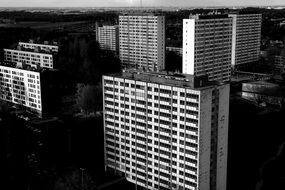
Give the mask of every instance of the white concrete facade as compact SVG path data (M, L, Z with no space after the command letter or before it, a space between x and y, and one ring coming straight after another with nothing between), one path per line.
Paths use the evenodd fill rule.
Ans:
M194 75L195 73L194 74L195 68L194 70L195 60L195 20L193 19L183 19L183 68L182 66L183 73Z
M190 82L183 78L159 74L153 77L153 74L138 73L130 77L122 76L103 76L104 121L105 167L121 173L131 182L148 189L175 189L196 190L200 189L207 190L226 190L228 113L229 109L229 84L207 86L195 88L188 85Z
M53 69L54 65L53 64L53 56L52 54L44 53L33 52L24 50L8 49L4 49L4 61L11 62L19 62L24 63L31 66L32 67L36 67L38 66L44 68Z
M151 71L163 70L165 67L165 20L164 16L146 15L119 15L119 49L120 59L123 64L127 67L144 68Z
M26 70L0 65L0 85L1 93L0 97L1 99L12 103L21 105L26 107L39 113L43 112L42 111L42 104L41 93L40 72Z

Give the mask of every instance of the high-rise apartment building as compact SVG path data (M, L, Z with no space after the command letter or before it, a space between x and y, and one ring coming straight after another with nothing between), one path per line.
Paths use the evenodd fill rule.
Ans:
M56 81L56 75L57 71L35 69L26 65L19 63L0 63L0 99L11 103L19 105L27 110L37 114L37 115L42 116L54 109L55 104L58 103L56 98L56 90L54 90L58 81Z
M153 15L147 14L149 15L120 15L119 18L119 49L120 59L123 65L127 67L142 68L152 71L163 70L165 66L165 20L164 16L159 16Z
M258 61L260 53L261 28L262 15L260 14L244 14L240 13L238 14L230 14L229 16L233 18L232 43L232 55L233 59L231 64L233 68L237 68L253 62Z
M229 84L213 84L208 81L206 76L195 77L187 74L177 74L171 75L160 73L143 72L128 70L118 74L103 76L104 121L105 155L105 164L106 170L112 170L126 177L127 180L139 186L149 189L175 189L196 190L200 189L207 190L226 190L227 162L227 149L229 102Z
M119 29L118 25L114 25L116 26L104 26L98 27L96 32L98 32L98 41L101 48L104 49L109 50L114 52L118 52L119 50Z
M232 18L227 15L217 14L211 15L190 15L190 19L183 19L183 62L182 69L184 74L190 74L198 76L207 74L210 81L229 81L230 79L231 68L232 50Z

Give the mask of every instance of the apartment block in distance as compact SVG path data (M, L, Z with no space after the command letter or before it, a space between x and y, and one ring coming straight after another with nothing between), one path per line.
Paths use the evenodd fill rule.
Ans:
M96 32L98 32L98 40L97 40L99 43L101 48L104 49L109 50L114 52L118 52L119 50L119 29L118 25L110 26L105 26L107 25L99 27L98 27Z
M238 14L230 14L229 16L233 18L232 43L232 58L233 56L232 63L231 62L232 67L237 69L238 67L245 66L253 62L258 61L260 53L261 28L262 15L260 14L244 14L240 13Z
M54 68L54 58L55 52L58 50L51 50L50 51L49 46L45 47L38 44L25 43L19 42L19 43L16 49L4 49L4 61L7 62L20 62L31 66L32 67L39 67L43 68L52 69Z
M165 67L165 20L164 16L153 15L151 14L144 15L119 15L119 49L120 59L122 63L125 67L138 68L144 68L147 70L154 71L163 70Z
M178 55L182 57L183 53L183 51L181 47L166 47L166 51L173 52Z
M50 44L47 42L43 43L45 44L34 43L33 41L28 41L30 42L20 42L17 44L21 47L28 49L43 51L48 52L52 52L57 53L59 50L59 46L55 44Z
M210 81L221 81L225 82L230 80L231 69L232 49L232 18L227 15L217 14L212 14L210 15L190 15L190 19L183 19L183 63L182 67L183 73L188 74L199 76L207 74Z
M139 187L156 190L160 189L207 190L226 190L227 164L228 122L229 106L229 84L215 83L209 82L206 75L197 77L185 74L173 74L142 72L131 70L126 70L121 73L103 76L104 109L105 169L109 171L114 171Z
M57 71L53 70L48 70L36 69L27 65L20 63L0 63L0 99L11 103L16 104L28 111L36 114L41 117L47 114L52 112L52 110L56 108L57 101L56 94L56 85L54 85L58 82L56 79Z

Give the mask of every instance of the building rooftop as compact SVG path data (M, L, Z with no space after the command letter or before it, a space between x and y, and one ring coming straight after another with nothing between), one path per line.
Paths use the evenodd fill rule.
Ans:
M15 63L17 62L0 62L0 66L3 66L13 68L24 70L36 72L43 72L48 70L51 71L55 71L55 69L53 69L43 68L38 65L37 67L33 67L29 65L19 62Z
M37 45L50 46L58 46L58 43L54 41L51 42L47 41L42 42L31 40L28 41L30 42L21 42L21 41L18 43L31 44Z
M261 16L261 13L257 11L251 10L235 10L233 11L229 11L229 14L238 15L251 15L260 14Z
M132 12L130 13L123 13L120 15L118 16L165 16L163 14L159 13L153 13L139 12Z
M51 55L55 54L51 51L46 51L39 48L35 49L25 48L21 46L16 46L18 47L14 49L4 48L7 50L13 50L27 52L36 53L47 54Z
M119 25L100 25L102 26L98 26L98 28L108 28L119 27Z
M197 19L201 20L206 19L204 20L209 19L217 19L228 18L230 17L226 14L203 14L199 15L199 14L194 15L190 14L189 17L191 19Z
M143 71L135 69L129 69L127 70L123 70L122 73L117 73L109 75L110 76L134 80L140 80L138 81L157 83L165 85L170 85L180 87L192 88L199 89L212 87L214 85L222 84L217 82L208 81L208 77L206 75L202 76L196 76L187 74L173 73L168 72L164 71L156 72Z

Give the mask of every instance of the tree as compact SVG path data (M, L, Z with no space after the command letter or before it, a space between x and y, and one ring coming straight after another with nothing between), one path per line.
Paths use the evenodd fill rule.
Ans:
M182 57L178 55L175 52L169 51L167 53L166 51L165 64L166 70L171 71L177 71L177 70L181 72L182 70Z
M65 83L70 85L71 82L75 85L76 82L95 85L102 80L102 75L105 74L115 72L119 72L121 68L120 60L110 51L101 50L98 43L90 36L70 36L62 40L60 44L62 44L57 57L58 57L57 63L60 70L64 72L65 76Z
M81 111L86 114L97 111L102 110L102 85L100 84L96 86L94 85L89 85L79 84L77 85L76 102Z
M93 180L90 174L85 170L81 170L77 168L72 168L72 167L64 170L58 177L55 181L54 183L53 190L92 190L90 189L95 190L97 189Z
M94 41L90 41L87 46L87 50L83 52L83 63L81 69L81 76L83 77L83 81L89 84L95 84L101 81L102 79L102 75L105 74L109 73L120 72L121 66L120 61L111 51L105 50L100 49L98 42Z
M264 163L260 169L261 178L260 179L257 184L255 189L258 190L267 190L271 189L280 190L285 188L284 178L285 176L285 171L284 173L285 165L284 163L285 159L285 145L283 141L281 145L279 145L278 152L274 156L270 158Z
M8 106L7 103L1 100L0 101L0 115L2 115L7 114L8 110Z

